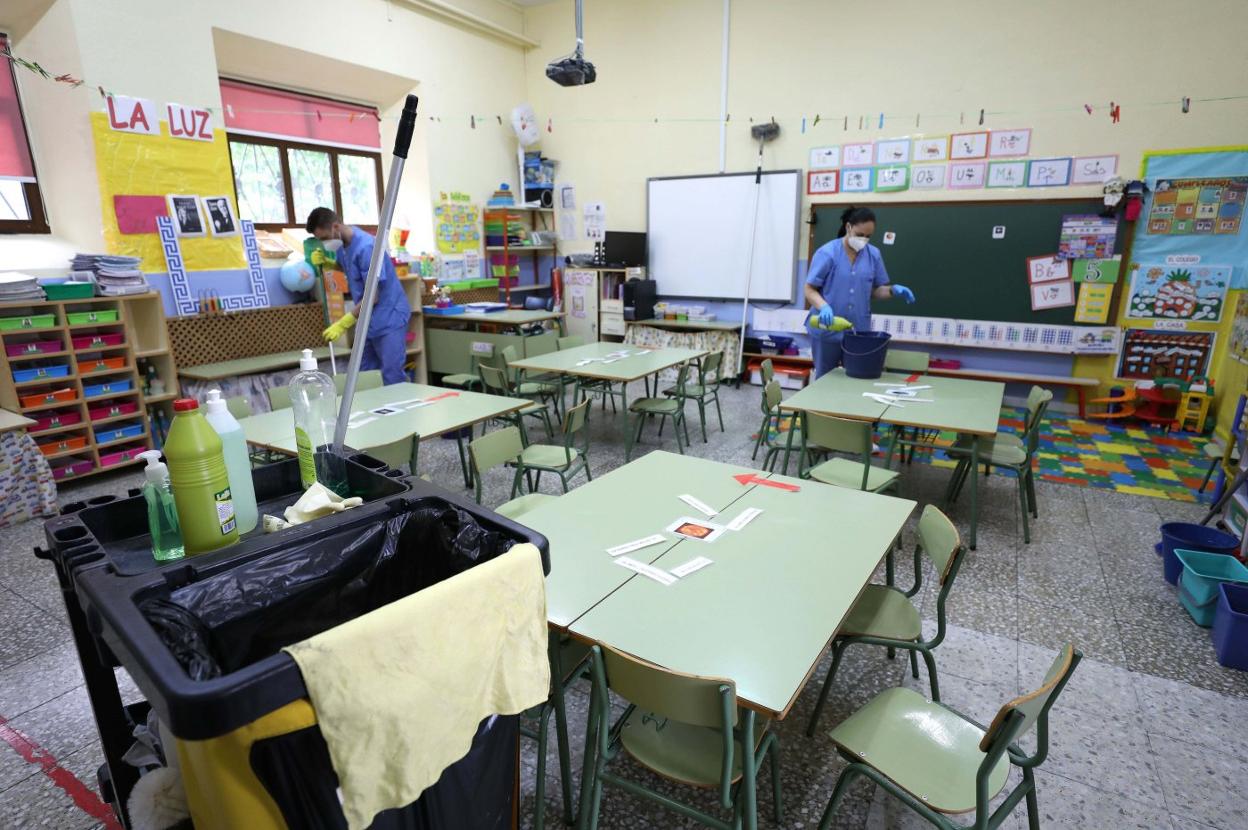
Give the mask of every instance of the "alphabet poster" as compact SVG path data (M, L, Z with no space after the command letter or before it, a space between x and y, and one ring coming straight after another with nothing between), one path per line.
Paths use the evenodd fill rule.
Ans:
M1126 317L1142 319L1167 319L1210 322L1218 322L1221 318L1231 278L1232 266L1179 263L1133 263L1131 267Z
M1200 234L1237 234L1240 229L1245 203L1248 198L1248 177L1223 177L1217 178L1161 179L1156 180L1148 222L1148 233L1177 235Z

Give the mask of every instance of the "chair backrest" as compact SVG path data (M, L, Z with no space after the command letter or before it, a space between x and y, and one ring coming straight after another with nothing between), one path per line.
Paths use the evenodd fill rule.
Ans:
M1047 721L1048 712L1068 681L1083 655L1068 643L1059 652L1046 674L1042 684L1037 690L1014 699L1003 705L986 731L979 745L980 749L990 755L1003 744L1008 745L1033 726L1037 727L1037 750L1028 760L1028 766L1037 765L1043 761L1047 751L1048 738Z
M779 405L782 400L782 390L778 381L772 380L766 383L763 388L762 403L762 407L764 414L775 414Z
M515 345L507 345L501 350L503 359L508 367L513 362L519 359L518 351Z
M918 526L919 543L933 564L940 584L945 584L955 571L963 549L957 529L944 513L935 506L930 504L923 509Z
M886 352L885 363L885 369L892 370L916 372L924 372L929 369L930 357L929 353L890 348Z
M501 350L495 345L491 352L485 353L476 353L477 366L488 366L502 370L506 370L506 364Z
M478 368L486 391L505 396L511 396L512 388L507 375L505 371L481 362Z
M1041 417L1047 407L1047 403L1053 398L1050 393L1046 398L1046 390L1042 387L1034 385L1030 389L1026 404L1027 416L1024 427L1028 430L1038 417Z
M510 426L495 431L469 442L469 455L474 475L476 501L481 502L483 474L493 468L518 458L524 449L520 431L516 426Z
M770 383L774 377L774 367L770 357L761 361L760 368L761 378L764 385Z
M720 379L720 371L723 359L723 352L713 352L702 359L699 369L699 381L702 386L709 386L711 383L716 382Z
M368 455L384 462L393 469L398 469L405 464L411 465L412 457L413 441L419 441L418 437L411 436L383 446L370 448L365 451Z
M234 418L239 419L252 416L253 411L247 399L242 396L232 396L226 399L226 405L229 412Z
M357 376L356 387L357 392L383 386L381 370L368 370L360 372ZM333 380L337 393L341 394L345 388L347 376L346 372L341 372L333 377Z
M673 393L673 398L678 405L682 408L687 396L687 386L689 370L689 362L687 360L679 366L676 382Z
M289 390L285 384L277 386L272 386L267 389L267 393L269 400L271 410L277 410L290 408L291 402Z
M570 335L558 338L556 342L557 350L565 350L578 347L584 345L584 338L579 335Z
M736 724L735 686L732 680L724 678L704 677L673 672L606 646L598 646L608 688L627 701L655 714L695 726L720 727L725 721L725 697L731 705L727 708L729 729Z
M864 462L869 459L871 448L872 427L869 422L839 418L806 411L804 415L806 440L823 449L850 454L864 456Z
M1048 390L1040 389L1035 416L1030 421L1024 440L1025 448L1028 458L1034 455L1038 447L1044 414L1054 394Z
M569 442L573 435L581 431L585 425L591 400L587 398L577 405L568 410L563 421L562 430L565 437L565 444Z

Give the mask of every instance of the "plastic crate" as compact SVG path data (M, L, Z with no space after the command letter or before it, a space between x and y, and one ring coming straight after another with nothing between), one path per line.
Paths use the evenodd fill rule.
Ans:
M91 298L94 294L95 287L94 283L88 282L65 282L42 284L46 296L49 301L59 301Z
M72 388L67 387L56 389L49 389L30 393L19 396L20 405L24 408L40 406L60 402L71 402L77 400L77 392Z
M131 391L133 388L133 379L126 378L114 380L105 383L89 384L83 384L83 394L85 398L90 398Z
M99 458L101 468L106 468L126 463L135 459L139 453L144 451L148 448L142 444L135 444L126 447L110 451L106 453L100 453Z
M33 433L69 426L80 423L82 419L81 413L75 410L58 410L47 412L34 413L35 425L28 430Z
M51 467L54 479L58 481L62 481L96 469L93 461L89 459L72 459L72 458L60 464L53 464Z
M1248 583L1248 569L1231 555L1179 549L1175 553L1183 568L1179 581L1179 592L1180 602L1198 624L1204 627L1212 626L1220 583L1227 582Z
M95 440L97 444L104 444L129 438L136 438L142 435L144 431L143 422L112 425L104 427L97 427L94 431Z
M78 365L80 373L88 374L123 370L127 368L127 359L124 355L115 357L96 357L84 359L79 356Z
M88 410L88 416L91 421L96 421L128 414L132 414L138 411L138 403L134 401L124 401L109 405L90 407Z
M1177 522L1169 522L1161 525L1163 568L1164 577L1169 584L1177 585L1183 566L1174 552L1179 549L1229 554L1233 555L1238 551L1239 540L1229 534L1216 529L1193 523Z
M446 307L428 306L423 306L424 313L428 315L440 316L453 315L464 313L465 307L461 305L454 304Z
M120 333L95 333L71 338L71 344L75 350L85 350L96 348L120 346L124 343L124 335Z
M62 350L62 343L58 340L35 340L21 343L6 344L5 349L7 357L17 357L58 352Z
M36 442L41 453L46 456L52 455L73 450L81 450L86 448L88 438L84 435L57 435L43 441Z
M1221 665L1243 671L1248 671L1248 586L1226 582L1220 584L1218 601L1211 635L1218 661Z
M52 365L35 366L21 369L15 368L11 371L15 383L22 383L46 379L53 379L67 377L70 373L70 367L66 364L50 364Z
M70 312L66 314L68 324L73 325L116 323L119 318L119 311L115 309L101 309L97 310L74 312Z
M27 316L14 316L0 317L0 331L28 330L50 328L56 325L55 314L38 314Z

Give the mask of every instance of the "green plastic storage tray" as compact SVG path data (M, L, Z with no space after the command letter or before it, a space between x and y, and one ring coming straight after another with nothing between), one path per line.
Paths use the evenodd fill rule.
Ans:
M118 321L119 313L116 309L105 309L79 312L71 312L66 315L69 324L74 325L100 323L114 323Z
M89 282L66 282L62 283L48 284L43 286L47 299L53 301L57 301L81 299L88 299L94 296L94 284Z
M0 331L6 331L36 329L49 328L55 326L55 314L40 314L22 317L0 317Z

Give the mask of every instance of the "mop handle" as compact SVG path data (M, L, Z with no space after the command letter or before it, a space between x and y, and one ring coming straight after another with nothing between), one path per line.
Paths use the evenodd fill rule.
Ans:
M398 124L392 162L378 223L376 238L361 300L360 314L356 328L356 347L351 350L341 404L334 435L334 449L340 453L343 449L361 361L365 349L383 258L387 255L386 244L402 174L413 134L417 112L418 98L414 95L408 95Z

